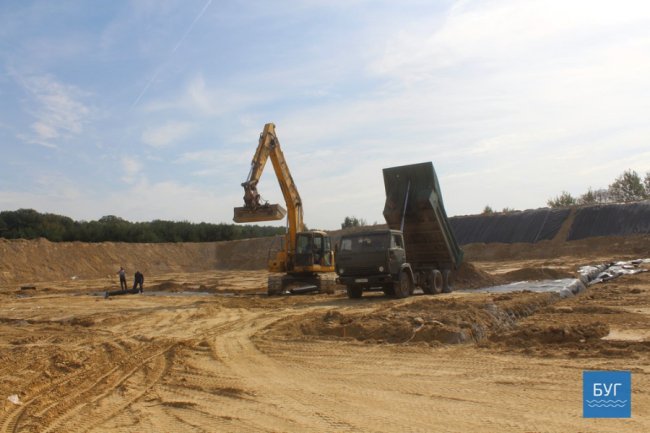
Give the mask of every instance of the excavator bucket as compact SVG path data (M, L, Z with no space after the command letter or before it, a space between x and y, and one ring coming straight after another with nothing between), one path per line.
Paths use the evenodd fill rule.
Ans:
M263 221L280 220L284 218L286 214L286 210L281 206L277 204L270 205L268 204L253 209L246 207L238 207L234 208L234 216L233 221L237 223L259 222Z

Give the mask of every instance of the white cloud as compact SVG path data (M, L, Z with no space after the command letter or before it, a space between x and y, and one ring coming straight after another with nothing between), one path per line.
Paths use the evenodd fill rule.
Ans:
M473 62L482 62L497 65L501 71L506 65L495 63L503 61L534 59L539 57L560 59L568 55L575 56L577 50L592 48L594 44L603 46L623 40L632 32L644 32L648 21L649 4L643 1L623 1L615 5L610 2L581 0L568 2L560 0L550 0L542 2L524 2L508 0L487 1L461 1L449 10L440 26L432 29L431 17L425 17L407 29L398 27L396 32L389 38L384 55L374 64L374 71L381 73L396 74L405 78L427 77L436 70Z
M14 70L10 70L10 75L27 91L29 98L26 103L28 112L35 120L31 126L32 134L22 133L17 136L27 142L38 144L48 147L57 147L57 143L68 138L81 135L91 110L80 100L88 95L75 86L63 84L50 75L36 75L22 74Z
M194 130L194 126L191 122L171 121L162 125L148 128L143 132L141 138L144 143L155 148L165 147L179 142L188 137Z

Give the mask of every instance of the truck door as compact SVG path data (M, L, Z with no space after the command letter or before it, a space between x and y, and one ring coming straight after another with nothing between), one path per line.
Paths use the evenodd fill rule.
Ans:
M391 241L389 251L389 261L390 273L394 275L399 273L402 264L406 262L406 256L405 254L403 238L400 234L392 233L391 236Z

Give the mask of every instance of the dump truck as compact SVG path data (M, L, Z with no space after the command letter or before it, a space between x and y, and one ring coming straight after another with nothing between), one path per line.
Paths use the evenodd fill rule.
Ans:
M432 294L451 291L450 274L462 264L463 252L458 245L446 214L437 177L432 162L416 164L382 169L386 198L383 214L388 227L384 229L370 229L342 235L337 247L336 271L339 283L345 285L349 298L361 298L364 291L381 290L387 295L402 298L410 296L416 287L420 287L425 294Z
M268 268L269 272L267 293L271 296L286 293L302 293L313 291L332 293L335 287L334 260L334 252L329 235L323 231L306 230L303 220L303 207L300 195L280 146L273 123L267 123L261 133L246 181L241 184L244 189L244 206L234 208L234 222L245 223L283 219L286 214L287 220L286 234L280 238L279 247L269 252ZM278 204L270 204L261 199L257 186L266 164L270 159L286 204L286 209Z

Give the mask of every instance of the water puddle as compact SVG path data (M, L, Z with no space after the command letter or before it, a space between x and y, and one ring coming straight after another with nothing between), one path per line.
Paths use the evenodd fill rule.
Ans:
M161 297L205 297L209 296L224 297L244 297L267 296L266 292L243 293L235 292L216 292L188 291L145 291L142 293L109 293L108 297L123 296L128 296ZM102 297L106 298L106 292L95 292L90 294L92 296Z

